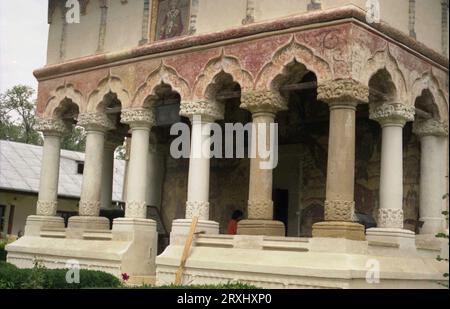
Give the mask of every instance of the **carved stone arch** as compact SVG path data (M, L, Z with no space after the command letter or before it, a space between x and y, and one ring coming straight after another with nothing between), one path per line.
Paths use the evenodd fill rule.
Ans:
M377 51L373 56L368 59L364 67L361 71L361 76L357 79L364 85L368 87L371 79L376 73L383 69L387 71L392 79L392 81L394 84L396 92L396 100L407 104L408 100L408 95L407 84L405 76L399 66L398 62L391 53L388 46L381 50Z
M307 70L312 72L316 75L318 83L319 82L333 79L332 69L329 63L324 59L314 53L313 50L296 41L293 36L290 42L276 51L273 55L271 61L265 64L256 77L255 86L256 90L272 90L272 83L276 77L283 73L286 66L295 61L305 66Z
M144 83L139 86L133 98L132 103L132 107L140 107L144 106L146 101L149 96L156 96L155 91L156 87L162 84L166 84L171 86L172 90L178 92L182 100L190 98L190 89L187 81L179 75L175 69L161 62L160 66L149 74Z
M444 93L440 87L438 81L431 71L425 73L414 81L411 88L410 95L409 104L414 105L417 98L421 96L424 90L429 90L433 97L434 104L435 104L439 113L439 120L448 122L448 103Z
M253 89L253 81L254 79L251 73L243 69L238 58L230 56L225 56L223 50L222 51L221 55L212 59L207 63L198 77L194 85L193 96L194 99L201 99L206 98L208 86L214 83L217 76L222 72L226 73L232 76L233 80L238 83L243 91L249 91Z
M55 91L52 94L47 103L43 114L45 118L55 118L55 111L59 108L64 101L68 99L72 101L73 103L77 105L80 113L84 111L84 105L85 100L82 93L76 89L74 87L72 84L64 84L64 85L57 87Z
M130 103L130 99L129 90L125 89L121 80L119 77L108 74L108 76L100 81L96 89L90 93L88 97L87 108L86 112L97 112L101 106L103 100L106 95L110 92L116 94L117 98L121 103L122 109L129 107Z

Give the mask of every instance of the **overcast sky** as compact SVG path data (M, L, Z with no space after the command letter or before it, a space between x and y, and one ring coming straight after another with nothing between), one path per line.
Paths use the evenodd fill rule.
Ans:
M48 0L0 0L0 93L11 87L18 84L23 84L31 86L35 89L37 88L37 82L32 74L32 71L45 65L47 44L48 31L47 16Z

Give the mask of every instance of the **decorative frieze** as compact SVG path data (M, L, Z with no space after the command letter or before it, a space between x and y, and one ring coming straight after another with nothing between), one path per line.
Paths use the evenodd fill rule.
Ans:
M68 132L69 131L69 127L67 123L66 124L63 120L57 119L52 119L36 118L35 122L34 127L35 130L43 132L44 135L62 135Z
M121 116L121 122L127 124L128 124L132 127L137 126L146 126L150 127L154 125L156 122L155 116L152 110L143 108L139 108L141 109L131 109L122 111Z
M38 200L37 203L37 215L40 216L55 216L57 211L57 201L44 201Z
M255 91L245 92L241 94L241 103L240 107L249 111L252 113L264 112L275 113L288 109L287 102L279 93L275 91L266 90L264 91Z
M224 118L224 111L225 109L224 104L219 102L205 99L206 100L197 100L189 102L183 102L180 107L180 115L186 117L192 118L194 116L200 116L209 120L219 120Z
M325 102L331 105L334 104L344 104L355 105L359 103L368 103L369 99L369 88L351 79L340 79L336 80L329 81L319 85L317 89L318 93L317 99L321 101Z
M187 201L186 204L186 213L185 218L190 219L196 216L201 220L209 220L209 202L203 201Z
M348 221L346 222L354 221L355 215L354 217L355 201L335 200L326 200L324 206L325 213L324 213L326 221Z
M401 103L386 103L379 105L370 105L370 119L374 120L380 123L382 126L388 124L394 124L403 125L407 122L414 120L415 110L414 106L408 106Z
M86 201L80 200L79 205L79 215L82 216L89 216L94 217L99 215L100 207L100 201L92 201L84 200Z
M273 201L271 200L249 200L248 203L248 218L251 219L272 220L273 218Z
M78 124L79 126L83 126L86 130L99 131L107 131L115 129L115 125L114 124L106 114L102 113L87 113L83 114L80 114L78 118Z
M403 229L403 210L401 209L389 208L381 208L379 209L378 218L378 222L377 227L380 228L396 228Z
M147 211L146 202L144 201L130 201L126 203L126 207L125 212L126 212L125 217L128 218L138 218L145 219L147 216Z

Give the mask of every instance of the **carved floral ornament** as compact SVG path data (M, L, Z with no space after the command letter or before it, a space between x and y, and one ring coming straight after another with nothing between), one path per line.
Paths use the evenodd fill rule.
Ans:
M356 105L359 103L368 103L369 99L369 88L351 79L339 79L325 82L319 85L317 90L318 94L317 98L331 105L334 104L341 104Z
M96 131L94 130L103 131L107 131L115 129L115 127L114 123L110 120L106 114L102 113L83 113L85 114L80 114L78 118L78 124L79 126L83 126L86 130L91 130Z
M445 122L439 121L435 119L428 119L426 120L416 120L413 125L413 132L417 135L421 137L424 136L438 136L447 137L449 132L448 131L448 126Z
M224 118L224 108L225 110L224 104L216 101L209 100L203 99L205 100L197 100L189 102L183 102L180 107L180 115L186 117L192 118L194 116L200 116L206 118L209 120L219 120Z
M62 135L68 132L69 130L69 126L67 123L60 119L51 119L37 118L34 125L34 129L38 131L40 131L44 133L44 135Z
M389 123L403 125L407 122L414 121L415 110L414 106L408 106L401 103L385 103L380 105L370 106L370 119L374 120L378 122L382 125Z
M240 107L249 111L252 113L263 112L275 113L279 111L283 111L288 109L287 102L278 92L269 90L263 90L259 91L251 91L242 93L241 98L241 103Z
M156 121L153 111L149 109L141 108L139 109L130 109L122 111L121 116L121 122L127 124L128 124L133 127L134 126L146 126L150 127L154 125Z

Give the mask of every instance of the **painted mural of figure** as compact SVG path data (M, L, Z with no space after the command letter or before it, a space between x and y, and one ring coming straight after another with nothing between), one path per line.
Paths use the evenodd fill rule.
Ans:
M160 34L160 39L165 39L172 38L178 36L182 34L184 28L182 20L182 15L181 11L178 7L178 0L169 0L169 10L164 17L163 23L162 24Z

